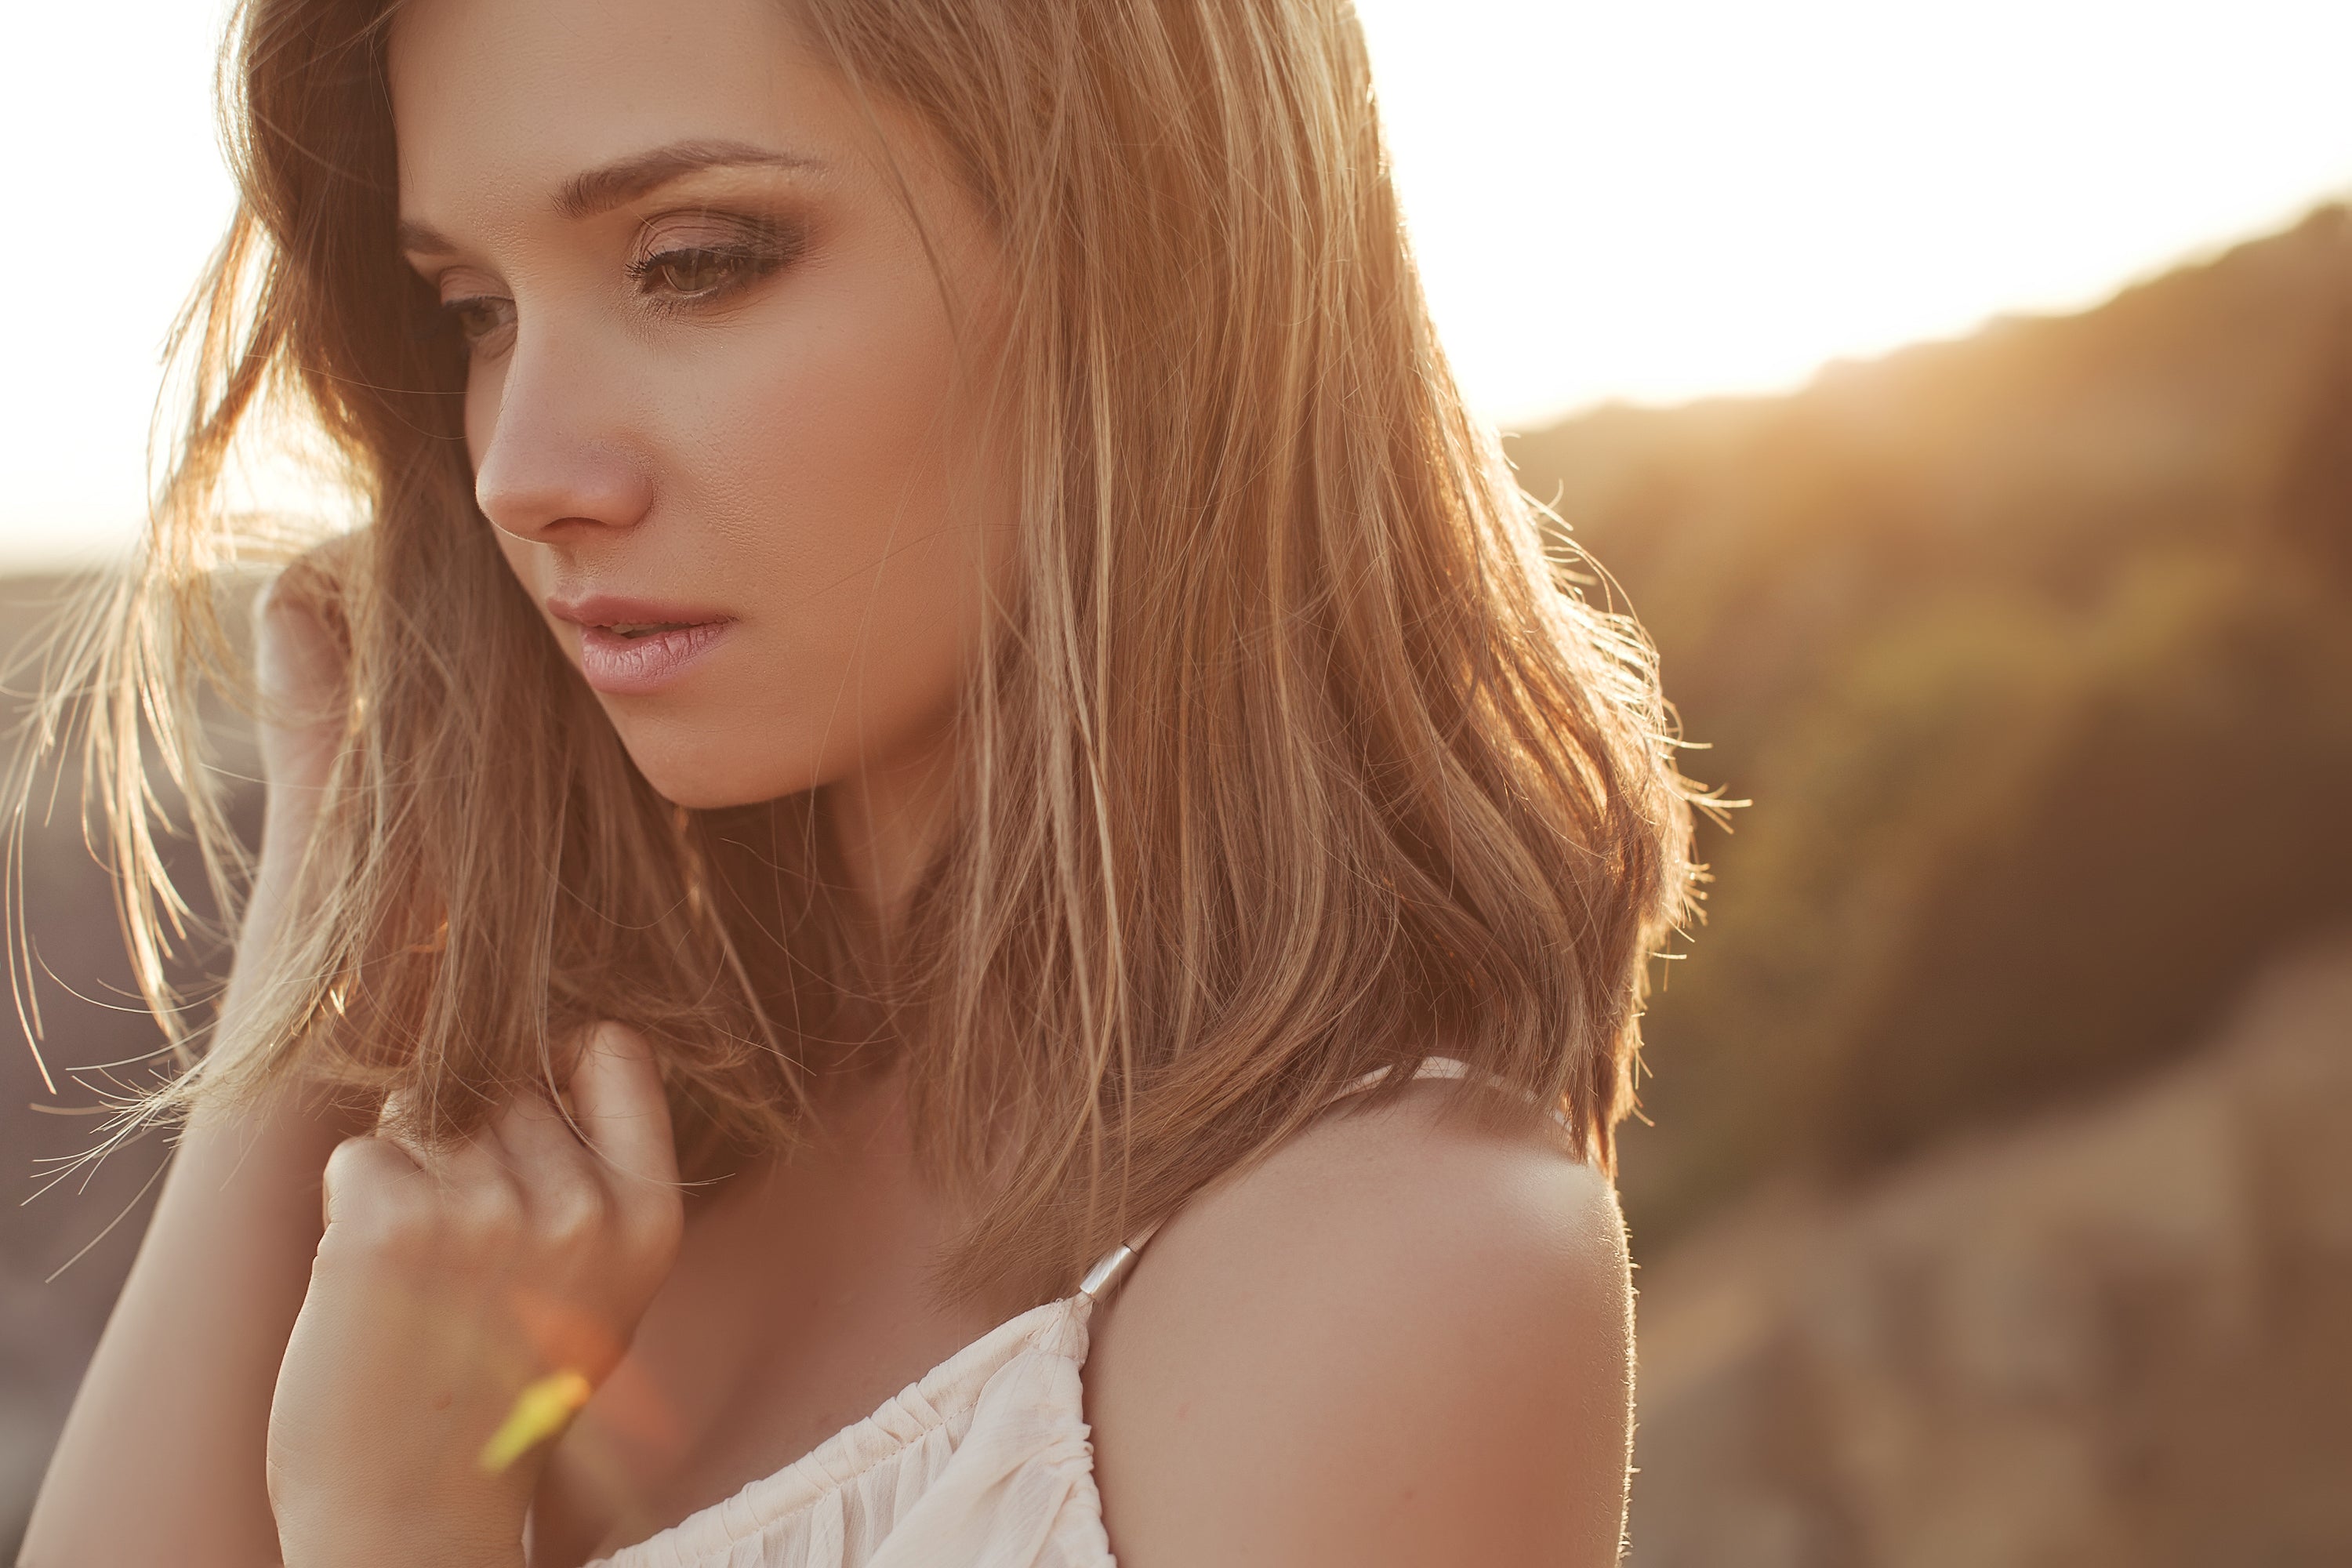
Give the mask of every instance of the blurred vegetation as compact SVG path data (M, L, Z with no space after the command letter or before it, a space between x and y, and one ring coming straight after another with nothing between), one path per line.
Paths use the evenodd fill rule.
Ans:
M1606 567L1657 640L1699 778L1755 802L1703 840L1716 876L1706 914L1650 1015L1643 1125L1626 1131L1622 1189L1646 1255L1760 1181L1790 1173L1834 1180L1871 1173L1953 1133L2103 1092L2200 1042L2266 958L2352 910L2352 213L2326 208L2291 232L2153 281L2074 318L2005 321L1969 339L1832 370L1800 395L1657 410L1610 407L1511 441L1521 479ZM153 1150L28 1205L0 1208L0 1547L7 1544L139 1231ZM68 799L22 867L56 1062L136 1076L156 1034L133 1005L103 877L74 833ZM0 1139L25 1174L89 1146L90 1121L32 1111L47 1097L21 1045L0 1056ZM35 635L57 584L0 581L0 655Z
M2129 290L2084 316L2004 321L1975 337L1832 369L1801 395L1660 411L1612 407L1511 442L1521 480L1609 570L1657 641L1699 778L1754 802L1702 842L1716 876L1705 918L1649 1016L1643 1125L1626 1135L1624 1193L1638 1235L1655 1244L1766 1174L1858 1174L1951 1131L2103 1089L2197 1042L2263 959L2304 930L2352 915L2352 213L2325 208L2294 230Z

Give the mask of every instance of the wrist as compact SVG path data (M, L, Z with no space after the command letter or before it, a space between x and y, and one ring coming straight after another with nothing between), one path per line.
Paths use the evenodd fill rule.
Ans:
M279 1511L278 1534L284 1568L523 1568L527 1499L518 1507L499 1499L414 1498L362 1502L338 1498L331 1510L316 1515L301 1510Z
M394 1433L396 1412L379 1407L377 1422L334 1440L289 1443L285 1431L274 1429L268 1468L272 1505L277 1517L285 1568L522 1568L528 1516L545 1462L545 1449L534 1449L502 1469L484 1467L478 1441L446 1426L425 1437L414 1431ZM304 1454L305 1463L289 1468L283 1458L290 1451Z

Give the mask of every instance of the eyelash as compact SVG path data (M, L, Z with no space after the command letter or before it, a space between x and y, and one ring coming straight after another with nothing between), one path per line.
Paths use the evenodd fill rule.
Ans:
M443 301L438 309L449 330L468 353L509 323L512 302L496 296L475 296ZM491 310L499 318L491 326L478 332L469 331L467 321L467 313L485 309Z
M674 311L714 301L780 268L797 248L786 237L779 236L762 244L733 246L683 246L661 251L628 264L625 269L643 295L659 309ZM725 269L721 280L699 289L687 289L677 283L674 269L688 266L715 266ZM666 296L654 292L656 279L666 280L670 292Z
M798 234L777 232L751 244L677 246L628 263L624 269L649 306L666 314L688 311L716 302L781 268L797 257L803 246ZM439 311L469 352L512 322L512 301L498 296L473 296L442 302ZM726 276L702 289L688 290L676 288L674 269L688 265L714 265L723 269ZM467 314L488 308L498 319L480 331L468 331ZM657 291L663 279L670 279L670 292L666 295Z

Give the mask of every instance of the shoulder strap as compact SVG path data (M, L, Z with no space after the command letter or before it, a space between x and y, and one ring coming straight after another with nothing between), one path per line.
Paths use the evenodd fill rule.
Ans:
M1170 1216L1162 1215L1111 1250L1088 1271L1079 1285L1079 1293L1098 1302L1120 1283L1153 1235ZM1460 1079L1469 1078L1473 1069L1456 1058L1433 1056L1422 1058L1412 1075L1414 1079L1435 1078ZM1320 1109L1326 1109L1381 1082L1391 1069L1384 1065L1358 1077L1331 1095ZM1549 1112L1564 1128L1570 1125L1556 1107Z

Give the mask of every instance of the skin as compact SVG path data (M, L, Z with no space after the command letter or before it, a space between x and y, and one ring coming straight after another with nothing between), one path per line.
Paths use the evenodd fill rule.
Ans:
M999 290L995 251L971 201L940 172L928 140L887 116L877 127L793 38L773 0L709 0L692 6L429 0L400 13L390 58L407 258L437 290L471 343L465 422L480 508L560 646L579 663L583 629L546 606L604 593L675 604L730 619L724 645L658 695L598 695L635 763L667 797L698 808L748 804L821 786L833 791L856 876L887 907L923 859L947 722L980 635L985 593L1005 591L1011 505L976 429L983 405L972 377L992 360Z
M407 252L473 339L465 420L482 512L566 654L593 666L562 603L598 593L685 605L728 624L715 649L659 691L599 693L619 737L656 789L694 807L829 791L855 879L880 919L898 909L937 833L954 710L991 595L1009 594L1010 511L977 389L997 333L997 246L920 126L852 103L762 0L418 0L395 25L391 57ZM895 1076L837 1090L811 1148L682 1199L645 1042L614 1025L583 1041L568 1120L537 1099L516 1102L469 1145L429 1152L293 1100L191 1127L34 1514L25 1563L575 1564L641 1538L790 1463L1009 1315L1003 1303L934 1301L924 1276L955 1208L919 1182ZM1630 1391L1629 1293L1622 1226L1608 1183L1535 1133L1472 1123L1431 1083L1378 1113L1333 1115L1181 1210L1097 1322L1085 1383L1108 1531L1124 1565L1611 1563L1622 1518ZM261 616L261 672L285 719L265 733L270 823L242 952L266 952L278 929L327 744L299 715L336 710L332 648L297 595L279 595ZM526 1383L562 1368L594 1392L566 1428L491 1473L473 1460ZM116 1505L125 1472L142 1475L140 1507ZM676 167L723 143L730 167Z

